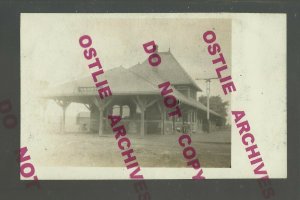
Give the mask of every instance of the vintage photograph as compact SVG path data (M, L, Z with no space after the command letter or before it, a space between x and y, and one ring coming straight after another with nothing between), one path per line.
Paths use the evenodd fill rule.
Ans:
M122 159L107 115L117 115L121 117L135 152L138 161L141 167L188 167L182 154L182 149L178 144L178 137L183 133L189 134L202 167L213 168L231 168L231 144L230 95L224 95L202 38L203 33L208 30L214 30L222 47L223 53L230 68L231 52L231 19L192 19L112 17L103 17L99 15L91 21L89 16L80 15L73 17L46 14L32 20L35 15L22 15L22 110L30 109L29 116L22 119L22 140L30 144L37 165L50 166L123 167ZM78 41L82 34L89 34L93 39L93 46L97 53L105 72L101 78L108 81L112 94L110 98L101 100L87 66ZM170 81L173 92L181 111L181 116L169 116L157 84ZM157 43L156 53L161 57L160 67L151 67L142 44L153 40ZM39 31L34 30L39 26Z
M278 22L281 27L285 27L285 15L243 14L162 14L120 14L49 14L21 13L21 147L26 147L40 179L72 180L124 179L140 176L146 179L190 179L202 176L206 178L256 178L261 175L278 178L286 176L286 127L285 30L273 25Z
M10 0L9 2L1 1L0 59L2 68L0 105L2 153L1 157L2 185L1 199L36 199L41 196L52 199L62 196L66 199L86 199L87 195L107 199L198 199L202 197L206 199L239 199L286 199L295 195L297 168L294 168L297 143L294 123L297 109L296 75L298 44L296 38L298 30L295 26L299 20L296 4L281 2L239 2L206 2L185 1L159 2L75 1L71 4L66 1L25 2Z

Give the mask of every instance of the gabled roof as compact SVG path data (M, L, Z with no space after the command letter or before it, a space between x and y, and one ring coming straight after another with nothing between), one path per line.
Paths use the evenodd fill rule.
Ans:
M158 52L161 58L161 62L159 66L157 67L153 67L149 64L147 59L142 63L129 68L130 70L142 75L143 76L148 76L154 72L157 74L154 76L160 76L160 77L165 80L169 80L172 85L191 85L198 91L202 91L200 88L191 77L178 62L171 52Z
M113 95L148 95L148 94L160 96L160 91L157 85L167 81L174 85L179 84L186 84L193 85L196 89L201 90L187 73L182 68L170 52L166 52L164 53L159 53L162 61L159 67L154 68L148 64L147 60L128 69L121 67L114 68L104 72L104 74L100 75L100 80L107 80L112 91ZM88 76L62 84L52 88L49 88L47 92L44 96L50 98L74 96L98 96L97 90L90 74ZM177 99L186 104L204 111L206 111L206 106L194 99L189 97L186 97L172 86L173 94ZM211 114L221 117L218 113L210 110ZM79 91L81 90L78 88L88 88L85 90Z
M161 57L161 64L157 67L151 67L147 60L142 63L143 64L138 64L128 69L128 70L147 81L153 84L159 92L158 84L160 84L166 81L170 81L171 84L175 85L174 82L178 84L188 84L183 81L177 80L176 79L172 77L173 73L167 73L167 69L170 69L170 65L166 64L163 66L169 66L164 68L166 69L164 70L159 70L162 66L162 62L166 62L167 61L162 59L164 58L171 59L175 59L171 53L169 52L165 53L158 53ZM173 91L173 94L176 98L177 99L188 105L198 108L204 111L208 108L204 105L200 102L192 98L184 96L184 95L177 90L172 86L171 87ZM217 116L221 117L219 114L211 110L210 109L210 113ZM192 81L188 74L182 76L183 77L188 76L191 80L189 81ZM181 67L178 63L177 67L181 68ZM180 73L181 70L178 70L178 73ZM180 74L176 77L181 77ZM200 91L202 90L199 87ZM183 69L184 73L186 73ZM186 81L188 82L187 78Z
M104 74L100 75L100 80L107 80L110 87L113 93L117 95L136 94L159 94L159 92L154 84L152 84L141 77L138 76L122 67L118 67L104 72ZM87 76L87 77L71 81L49 89L46 95L47 97L56 96L83 96L96 95L98 94L96 89L95 84L92 79L91 75ZM79 87L84 88L90 88L83 92L78 89Z

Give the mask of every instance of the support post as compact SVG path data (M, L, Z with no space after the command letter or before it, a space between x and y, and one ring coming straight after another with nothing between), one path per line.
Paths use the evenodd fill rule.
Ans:
M66 132L65 131L65 117L66 107L62 107L63 111L62 125L62 133Z
M96 105L98 107L99 111L99 136L102 136L103 134L103 126L104 128L103 117L104 109L109 105L112 100L113 99L105 100L107 101L103 100L99 100L99 99L95 97L93 100L94 105Z
M157 104L158 106L158 110L160 111L161 117L161 135L164 135L165 133L165 120L166 114L165 113L165 109L161 104Z
M207 91L207 122L208 128L207 130L209 134L210 130L210 81L209 78L206 82L207 89L206 93Z
M57 100L59 99L55 100L56 103L60 106L61 106L63 111L62 122L61 130L60 130L63 134L65 131L65 115L67 107L69 106L71 102L64 101L62 100Z
M141 109L141 119L140 128L141 136L144 137L145 133L145 120L144 122L145 114L145 109Z
M161 117L161 135L164 135L165 133L165 118L166 116L164 110L162 110Z
M197 131L199 126L198 121L198 114L196 110L195 113L195 134Z
M123 105L121 103L120 108L120 116L122 119L123 115Z
M140 128L141 126L140 133L143 138L146 132L145 129L145 113L146 109L152 105L157 102L157 99L153 99L152 101L148 101L148 98L143 98L139 96L135 97L137 98L133 98L134 103L135 101L136 106L138 106L140 108L141 112L141 121Z
M103 126L104 128L103 123L103 112L104 110L101 106L99 109L99 136L102 136L103 134Z
M184 133L184 128L185 130L184 123L184 113L182 113L182 133Z

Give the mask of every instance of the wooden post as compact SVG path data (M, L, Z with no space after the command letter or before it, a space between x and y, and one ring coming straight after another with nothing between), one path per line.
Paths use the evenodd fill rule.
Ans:
M196 118L195 117L195 111L193 111L193 121L194 123Z
M191 123L192 119L191 121L191 111L189 109L188 114L188 123Z
M189 125L190 123L189 128L189 134L191 134L191 132L193 124L193 112L191 109L189 113L190 118Z
M102 136L103 134L103 126L104 128L103 121L103 113L105 108L109 105L112 100L113 99L105 100L99 100L99 99L95 97L94 99L93 97L93 103L98 107L99 111L99 136Z
M103 126L104 128L103 123L103 113L104 109L101 107L99 107L99 136L102 136L103 134Z
M122 119L123 115L123 105L120 105L120 116Z
M161 104L157 104L158 106L158 110L160 111L161 117L161 135L164 135L165 133L165 120L166 114L165 113L165 109Z
M164 107L163 109L162 107L160 113L161 111L161 135L164 135L165 133L165 118L166 116Z
M141 117L140 130L141 136L144 137L145 133L145 120L144 122L145 114L145 109L143 108L141 108Z
M66 107L62 107L63 111L62 125L62 131L64 134L65 130L65 117Z
M166 115L164 110L163 108L161 115L161 120L162 120L161 124L162 122L161 127L161 134L164 135L165 133L165 119Z
M195 111L195 134L196 132L197 131L199 126L198 125L198 118L197 111Z
M64 101L62 100L57 100L59 99L55 100L55 101L58 105L62 107L63 111L62 124L61 131L62 133L65 132L65 115L67 107L69 106L71 102Z
M133 98L133 100L137 106L138 106L141 111L141 116L140 129L140 133L143 138L146 133L145 128L145 113L146 109L155 103L158 99L156 99L149 101L149 97L145 97L143 98L139 96L135 97L137 98Z

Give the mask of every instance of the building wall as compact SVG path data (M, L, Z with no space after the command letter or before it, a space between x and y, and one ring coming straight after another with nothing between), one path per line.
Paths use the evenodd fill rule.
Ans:
M194 88L193 86L189 85L174 85L175 89L177 90L185 96L188 97L195 99L197 98L197 92Z
M197 111L190 107L182 105L183 112L181 117L175 120L174 125L172 118L169 118L167 112L165 113L164 128L164 134L172 134L178 130L183 130L182 126L183 127L190 132L199 133L207 131L206 111ZM146 109L145 114L145 130L146 134L151 135L155 134L159 135L162 134L162 116L158 104L162 102L157 102L151 106ZM141 126L140 112L136 110L138 110L135 106L129 105L130 111L126 111L126 115L131 114L123 118L121 123L125 126L128 134L140 134ZM97 133L99 132L99 125L100 117L98 108L96 106L92 106L91 110L91 114L90 131ZM114 105L110 105L104 110L103 117L103 128L104 134L112 134L109 120L107 119L108 111L113 112ZM211 130L216 130L216 120L212 117L210 125ZM182 120L184 120L184 126L182 121ZM116 113L120 113L117 110ZM197 115L194 113L197 112Z

